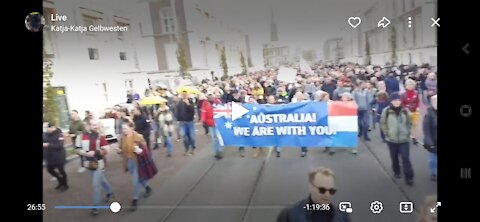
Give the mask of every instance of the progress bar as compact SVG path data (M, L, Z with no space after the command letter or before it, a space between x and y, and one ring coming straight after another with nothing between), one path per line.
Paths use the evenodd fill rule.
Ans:
M82 206L76 205L58 205L53 208L58 209L109 209L114 213L120 212L121 206L118 202L114 202L109 206L104 205L96 206L91 205L91 206L86 205Z
M110 209L110 206L73 206L59 205L61 206L56 206L53 208L58 209L94 209L92 208L101 209Z

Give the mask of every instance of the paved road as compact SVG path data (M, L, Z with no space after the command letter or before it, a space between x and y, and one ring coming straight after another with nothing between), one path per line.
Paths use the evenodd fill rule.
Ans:
M437 192L436 184L429 180L427 157L426 151L420 147L411 146L411 157L415 173L415 187L407 187L403 180L392 179L388 150L385 144L381 142L377 131L371 131L372 142L360 142L358 157L345 150L339 150L334 156L330 156L319 149L312 149L305 158L299 157L299 149L283 148L281 159L267 153L257 158L251 158L251 150L247 150L247 157L240 158L236 148L226 148L226 158L219 161L214 160L209 144L210 138L197 134L199 150L195 156L183 157L180 143L176 144L175 157L168 159L164 157L164 151L156 151L155 158L162 172L151 182L154 192L150 198L139 200L140 207L136 213L129 213L126 208L130 205L132 188L129 175L121 173L119 158L111 153L109 157L109 164L106 175L112 184L118 200L125 209L115 215L104 209L98 217L91 217L88 210L66 210L50 209L55 205L90 205L92 200L91 180L87 172L80 174L76 172L77 160L67 165L67 172L70 177L71 189L63 194L53 190L55 183L50 181L47 172L44 176L44 193L45 203L50 207L44 214L45 221L174 221L274 221L279 211L284 207L306 197L308 193L308 170L318 166L326 166L332 168L336 174L338 191L334 198L335 203L350 201L353 206L352 221L387 221L392 222L415 221L417 214L400 214L398 204L402 201L414 201L416 213L425 196ZM384 203L384 211L376 216L370 212L369 205L375 199Z

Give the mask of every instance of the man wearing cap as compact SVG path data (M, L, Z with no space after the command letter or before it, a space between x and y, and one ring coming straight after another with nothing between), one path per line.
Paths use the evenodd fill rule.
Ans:
M396 179L400 179L401 175L399 157L403 158L402 159L403 172L405 176L406 185L412 186L414 174L412 164L411 166L409 151L410 147L409 146L412 124L409 111L404 107L403 107L400 95L396 92L390 95L391 103L388 107L383 110L380 121L381 129L384 132L386 141L389 148L393 171Z
M195 109L193 101L190 100L189 95L187 91L183 91L181 95L182 99L178 102L176 112L177 120L179 121L179 125L183 138L185 150L185 155L193 155L196 147L195 144L195 128L194 121Z

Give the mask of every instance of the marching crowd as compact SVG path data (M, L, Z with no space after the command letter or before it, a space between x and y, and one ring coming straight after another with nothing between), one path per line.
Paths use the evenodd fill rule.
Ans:
M226 77L202 80L196 87L186 88L180 91L163 87L151 88L145 92L145 96L157 96L165 98L165 102L144 106L140 105L138 96L134 98L130 95L127 101L133 104L132 109L119 105L115 106L111 114L115 119L115 126L119 147L115 151L124 158L124 171L131 173L134 190L131 210L135 210L142 186L145 190L144 196L149 196L151 192L148 182L157 172L151 153L163 144L167 151L167 157L172 157L174 148L173 140L182 141L185 151L184 155L194 155L197 146L195 138L196 133L195 122L200 121L204 132L211 136L214 155L219 160L225 155L216 135L213 109L215 104L234 102L241 103L276 104L316 101L354 101L358 107L358 137L367 142L371 140L370 131L379 130L381 139L389 150L394 174L396 178L405 177L406 184L413 185L414 172L410 160L410 144L423 146L429 153L429 167L432 181L436 181L437 121L437 95L436 73L430 66L363 66L356 64L314 65L312 72L298 72L294 82L284 82L279 78L278 70L274 69ZM86 168L92 173L94 196L94 205L99 205L102 187L106 192L107 203L113 196L111 187L103 172L105 165L105 156L110 148L96 120L88 113L82 121L77 112L72 110L69 134L72 137L81 159L80 173ZM64 170L65 156L62 133L54 124L49 123L47 132L44 136L44 145L48 172L60 182L56 188L62 191L68 190L67 177ZM257 157L266 148L254 147L253 157ZM335 155L335 148L325 147L325 152ZM307 147L301 147L301 157L305 157L308 151ZM245 158L245 147L239 147L239 155ZM275 147L276 156L281 157L281 147ZM328 170L322 170L324 175L332 175ZM93 209L92 214L97 215L99 210ZM423 111L425 115L421 116L422 106L427 108ZM352 154L357 154L357 149L352 149Z

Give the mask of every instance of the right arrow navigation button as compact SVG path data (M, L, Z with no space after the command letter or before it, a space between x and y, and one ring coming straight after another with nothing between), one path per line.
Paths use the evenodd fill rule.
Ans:
M469 43L468 43L461 49L468 55L469 54L468 47L469 47Z

